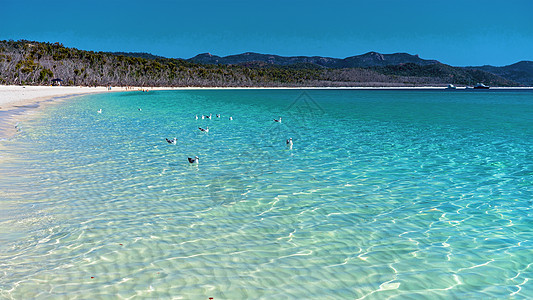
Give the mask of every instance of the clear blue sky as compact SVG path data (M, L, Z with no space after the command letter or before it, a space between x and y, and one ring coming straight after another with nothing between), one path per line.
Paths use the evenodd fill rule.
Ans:
M330 1L271 0L267 1L215 0L164 1L112 0L67 0L44 1L24 0L0 0L0 39L24 39L62 43L66 46L85 50L106 51L147 52L168 57L188 58L200 53L209 52L221 56L251 51L269 54L323 56L343 58L372 51L383 53L405 52L456 66L473 65L507 65L522 60L533 60L533 0L509 0L505 1L487 0L402 0Z

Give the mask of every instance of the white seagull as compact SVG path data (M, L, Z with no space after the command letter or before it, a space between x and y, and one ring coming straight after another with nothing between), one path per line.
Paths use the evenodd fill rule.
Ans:
M230 115L229 120L233 120L233 119Z
M177 138L170 139L166 138L165 138L168 143L171 144L175 145L177 142Z
M292 138L290 138L286 140L286 144L289 146L292 146L293 144Z
M99 113L101 114L102 113L102 109L101 108L96 112Z

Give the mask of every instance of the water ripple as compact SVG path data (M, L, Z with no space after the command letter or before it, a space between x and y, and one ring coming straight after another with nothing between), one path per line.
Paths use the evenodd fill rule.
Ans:
M15 139L1 141L0 184L2 207L0 218L0 297L17 299L40 298L166 298L187 299L304 298L325 299L442 298L532 298L531 275L533 172L531 133L527 118L502 119L503 112L519 115L531 112L531 104L512 94L484 104L476 98L450 99L450 93L373 93L358 91L308 91L321 108L308 116L285 110L302 91L177 91L146 94L132 93L83 97L63 105L50 107L39 116L22 124L24 129ZM193 115L211 112L235 117L231 122L226 118L196 121ZM199 165L189 165L186 157L201 156ZM168 145L163 138L178 137L178 145ZM197 126L210 126L209 134L199 133ZM294 148L286 148L285 139L293 136ZM271 117L283 116L283 124L273 124ZM515 107L497 101L518 101ZM475 111L479 119L470 119L467 113ZM102 106L106 114L92 113Z

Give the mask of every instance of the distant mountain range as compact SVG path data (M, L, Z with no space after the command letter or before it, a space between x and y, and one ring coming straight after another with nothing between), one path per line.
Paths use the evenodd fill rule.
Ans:
M189 59L168 58L147 53L111 52L95 52L66 47L58 42L54 43L23 40L0 41L0 84L39 85L49 85L52 79L62 79L63 85L162 86L180 86L287 87L414 87L458 85L472 85L480 83L495 87L533 86L533 62L525 61L503 67L483 66L475 67L455 67L407 53L383 54L374 52L343 58L297 56L289 57L248 52L241 54L222 57L210 54L201 54Z
M469 67L471 68L480 70L494 74L506 79L520 83L529 86L533 86L533 61L520 61L520 62L506 66L500 67L496 67L488 65L479 67Z
M289 67L295 69L336 69L359 68L367 68L376 69L389 74L393 75L391 70L398 71L398 66L409 64L413 64L417 66L430 66L435 65L433 69L444 69L448 70L450 66L443 64L437 60L423 59L418 56L405 53L382 54L377 52L370 52L360 55L353 56L345 58L336 58L317 56L283 56L250 52L240 54L221 57L210 53L203 53L184 60L194 63L212 65L234 65L248 67L261 67L276 66ZM453 67L454 69L465 70L477 70L484 71L510 81L518 83L527 86L533 86L533 61L522 61L511 65L499 67L487 65L483 66ZM154 55L147 53L115 52L111 54L148 59L163 59L164 57Z
M326 57L314 56L313 57L301 56L288 57L247 52L247 53L222 57L208 53L200 54L187 60L192 62L206 64L221 64L225 65L234 64L245 64L255 62L261 62L274 65L285 66L297 64L313 64L320 67L329 68L362 68L380 66L395 65L408 63L412 63L424 66L439 63L437 60L425 60L418 57L418 55L411 55L406 53L382 54L375 52L371 52L361 55L348 57L343 59Z
M436 60L430 60L422 59L417 55L413 55L406 53L382 54L375 52L370 52L360 55L348 57L343 59L337 58L314 56L296 56L288 57L247 52L242 54L226 56L222 57L208 53L200 54L187 60L191 62L204 64L223 65L262 66L268 65L281 66L293 66L303 68L332 68L336 69L347 68L366 68L392 66L408 64L414 64L420 66L426 66L438 64L445 65ZM533 61L522 61L511 65L502 67L488 66L454 67L454 68L478 70L485 71L503 78L512 81L529 86L533 86Z

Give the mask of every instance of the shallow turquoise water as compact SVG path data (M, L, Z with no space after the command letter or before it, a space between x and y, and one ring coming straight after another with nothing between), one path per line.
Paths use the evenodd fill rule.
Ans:
M43 109L37 116L20 124L21 132L13 139L0 142L0 299L58 298L79 299L109 298L246 299L314 299L533 298L533 103L533 92L489 91L234 90L204 91L129 92L82 97ZM189 165L187 157L200 156L199 165ZM177 137L178 145L170 145L163 139ZM286 148L285 139L294 138L293 149ZM212 112L213 120L194 119ZM207 126L211 129L206 135L196 128ZM272 121L282 116L282 124Z

